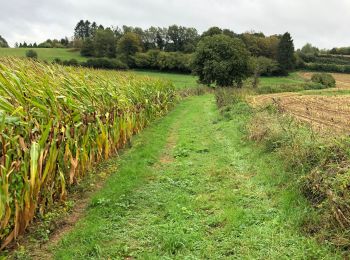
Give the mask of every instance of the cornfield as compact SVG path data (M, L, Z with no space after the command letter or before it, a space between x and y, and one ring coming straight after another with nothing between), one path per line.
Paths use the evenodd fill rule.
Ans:
M1 58L0 63L0 218L0 236L2 248L23 233L37 214L45 214L55 202L66 199L68 185L73 185L80 179L97 163L108 158L125 145L130 137L141 130L152 120L166 113L174 103L176 98L174 87L169 82L137 76L131 73L123 73L64 67L19 59L9 59Z

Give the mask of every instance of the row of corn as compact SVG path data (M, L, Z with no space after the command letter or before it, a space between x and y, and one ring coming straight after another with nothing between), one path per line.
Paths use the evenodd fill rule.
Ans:
M67 187L74 184L80 179L97 163L108 158L124 146L130 137L141 130L152 120L166 113L174 103L176 96L173 86L169 82L137 76L131 73L62 67L58 65L50 65L24 59L2 58L0 62L0 236L2 248L23 232L37 214L43 214L50 209L54 202L65 199L67 195Z

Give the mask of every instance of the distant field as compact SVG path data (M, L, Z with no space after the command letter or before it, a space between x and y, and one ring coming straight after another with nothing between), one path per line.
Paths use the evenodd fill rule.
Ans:
M144 75L148 76L161 78L171 80L174 84L177 89L183 89L197 86L198 84L197 82L198 78L194 76L186 74L169 73L152 71L137 71L136 69L135 73L140 75Z
M292 73L288 76L284 77L261 77L260 80L260 86L274 86L284 84L296 84L305 82L305 79L301 77L298 73Z
M290 114L299 120L310 123L316 130L329 133L329 129L333 134L346 133L350 133L350 75L346 74L332 73L337 83L337 87L335 88L320 90L311 90L294 93L284 93L261 95L254 96L250 98L250 103L254 106L264 106L273 103L277 104L280 109ZM304 72L299 74L302 77L306 79L310 79L313 73ZM269 80L274 80L274 78L270 78Z
M76 51L72 49L58 48L0 48L0 56L24 57L27 50L31 49L35 50L38 54L38 58L42 60L51 61L52 61L56 58L58 58L62 60L66 60L75 59L79 61L84 61L87 59L84 57L80 56L80 55L79 51Z
M133 72L141 75L145 75L155 77L164 78L173 81L175 85L178 89L182 89L190 87L193 87L198 85L197 81L198 79L196 76L185 74L169 73L153 71L137 71L137 70ZM293 85L306 82L300 75L296 73L292 73L286 77L261 77L260 82L260 87L268 86L272 86L276 87L280 85ZM249 85L248 81L246 84Z

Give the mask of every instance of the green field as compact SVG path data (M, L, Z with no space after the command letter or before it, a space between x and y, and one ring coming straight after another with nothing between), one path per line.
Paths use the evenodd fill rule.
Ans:
M198 77L188 74L184 74L170 73L154 71L142 71L134 70L136 74L167 79L172 81L178 89L190 88L198 85ZM260 77L260 87L270 86L275 87L281 85L293 85L305 83L305 80L296 73L292 73L288 76L284 77ZM250 86L250 82L248 79L245 86Z
M48 61L52 61L56 58L58 58L62 60L66 60L75 59L79 61L84 61L87 59L84 57L80 56L80 52L73 49L59 48L0 48L0 57L3 56L21 57L25 57L26 53L26 51L31 49L34 50L38 53L38 58L42 60Z
M282 77L261 77L260 80L260 86L271 86L286 85L290 84L293 85L303 83L305 82L305 79L304 79L297 74L299 73L292 73L288 76Z
M173 82L177 89L183 89L197 86L198 85L197 80L199 79L195 76L187 74L167 73L163 72L151 71L141 71L135 70L134 72L139 75L149 76L154 77L170 80Z

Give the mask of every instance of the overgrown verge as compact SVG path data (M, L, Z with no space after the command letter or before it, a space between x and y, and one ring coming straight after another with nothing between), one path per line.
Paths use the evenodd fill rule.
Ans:
M169 82L130 74L55 66L23 59L4 59L0 59L0 113L1 117L0 132L1 173L0 184L0 233L1 247L3 248L26 230L35 216L44 216L59 201L64 201L70 189L82 179L93 166L115 154L128 143L132 135L139 132L153 120L163 115L170 110L176 99L175 89Z
M242 104L246 104L242 95L242 91L222 90L216 93L218 104L225 118L235 116L236 110L240 113L250 113L251 119L245 129L248 138L262 145L267 152L276 153L284 162L286 168L291 174L293 181L297 181L298 187L314 208L317 214L304 221L303 229L316 237L321 241L327 241L336 246L345 250L349 249L350 243L350 140L346 137L331 138L314 132L308 125L299 122L290 116L283 113L273 106L260 110L242 109ZM231 104L228 100L227 96L231 96Z
M310 219L305 225L306 230L313 233L321 239L330 241L335 245L347 249L350 245L350 235L348 231L350 226L350 194L349 190L350 184L350 142L348 138L327 138L316 133L310 128L303 124L297 122L292 118L287 115L283 115L271 107L269 110L259 111L254 115L248 127L249 138L263 145L268 151L277 153L283 159L288 170L298 175L299 183L305 197L308 198L319 214L319 218L315 219Z

